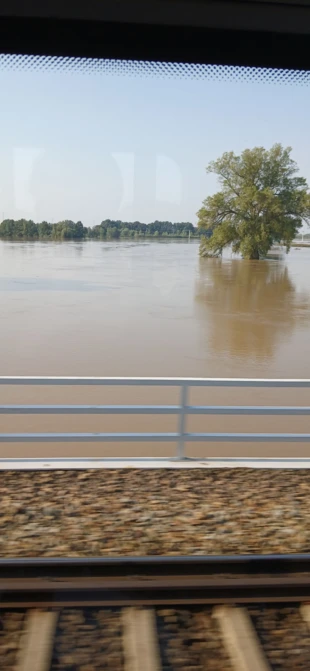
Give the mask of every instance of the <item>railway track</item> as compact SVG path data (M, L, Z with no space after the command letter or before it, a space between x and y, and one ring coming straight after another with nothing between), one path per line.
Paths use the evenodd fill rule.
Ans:
M94 671L105 669L124 671L288 671L310 669L310 555L248 556L232 557L158 557L106 559L61 559L0 560L0 668L4 671Z

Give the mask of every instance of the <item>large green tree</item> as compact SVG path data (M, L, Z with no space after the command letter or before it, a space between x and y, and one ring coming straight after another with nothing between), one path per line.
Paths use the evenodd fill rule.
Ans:
M306 179L297 175L298 171L297 165L291 157L291 147L284 148L279 144L275 144L269 151L261 147L244 150L239 156L231 152L225 153L218 159L208 165L207 172L214 173L218 176L221 187L220 191L211 196L207 197L198 213L198 227L207 234L201 238L200 256L220 256L225 246L231 246L234 252L240 252L244 258L257 259L265 256L275 242L283 244L288 252L293 240L304 222L310 223L310 198Z

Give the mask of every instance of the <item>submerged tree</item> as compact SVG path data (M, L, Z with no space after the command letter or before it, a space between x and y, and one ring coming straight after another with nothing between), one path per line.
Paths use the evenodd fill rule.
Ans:
M291 147L283 148L281 144L276 144L268 151L261 147L244 150L239 157L232 152L225 153L218 159L209 164L206 171L218 175L221 186L221 190L211 196L207 197L198 213L198 227L207 234L201 238L200 256L221 256L224 247L231 245L233 252L240 252L245 259L258 259L266 255L274 243L281 243L289 251L290 245L304 222L310 223L310 197L306 179L297 175L298 167L291 157Z

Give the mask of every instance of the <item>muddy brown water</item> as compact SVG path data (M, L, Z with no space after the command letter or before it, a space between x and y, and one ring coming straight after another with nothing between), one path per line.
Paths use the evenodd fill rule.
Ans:
M0 375L217 377L310 378L310 248L293 249L288 256L257 262L249 262L231 257L229 253L221 260L199 260L197 242L178 241L68 242L8 242L0 241ZM131 403L178 403L176 389L80 387L0 387L0 403ZM0 416L1 432L176 431L176 417L118 416ZM0 444L0 457L103 456L166 456L175 454L175 444L167 444L14 444ZM205 417L191 417L186 428L190 431L295 432L310 433L310 417ZM201 404L237 404L310 405L310 390L226 389L193 389L189 401ZM188 446L187 453L194 456L309 456L309 444L196 443Z

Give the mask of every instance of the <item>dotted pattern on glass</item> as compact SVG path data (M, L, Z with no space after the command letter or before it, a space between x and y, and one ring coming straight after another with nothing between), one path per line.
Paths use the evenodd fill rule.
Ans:
M76 73L128 76L138 77L140 76L174 78L201 79L217 81L241 81L254 83L289 84L308 84L310 80L310 71L236 66L229 66L205 64L198 64L129 60L45 56L0 54L0 70L56 72L67 74L71 72Z

